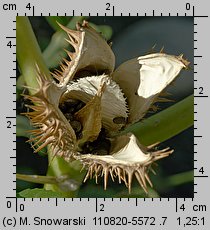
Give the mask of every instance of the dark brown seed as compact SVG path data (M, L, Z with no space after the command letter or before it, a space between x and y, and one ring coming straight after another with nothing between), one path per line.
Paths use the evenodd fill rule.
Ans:
M106 149L100 148L98 149L94 149L91 153L91 154L98 155L108 155L109 153L110 152Z
M93 149L92 154L102 155L106 155L109 154L110 149L111 145L110 141L108 139L104 139L102 140L97 140L92 143L93 145Z
M117 124L126 124L127 120L127 118L123 117L115 117L113 120L114 123Z
M64 103L59 105L60 110L64 113L67 112L67 108L65 104Z
M74 107L78 105L79 101L75 99L69 98L66 100L65 101L65 102L66 107L70 108L68 107Z
M77 133L81 131L82 127L81 123L79 121L73 120L74 121L70 121L70 123L75 132Z
M77 132L79 133L76 133L77 140L82 139L83 135L82 132Z
M77 75L78 78L83 78L84 77L91 76L91 72L87 70L81 70L83 71L79 71L79 73Z
M67 109L67 113L69 113L74 114L75 112L75 108L74 107L70 107Z
M69 122L73 120L73 115L70 113L65 113L64 115L67 119Z
M85 106L85 103L81 101L80 100L80 104L79 102L78 104L75 108L75 112L79 111L81 109L83 109L81 108Z
M66 102L62 102L59 106L59 107L63 113L69 112L68 113L74 112L74 110L78 104L79 102L79 100L69 98L64 101Z
M93 147L90 145L93 143L89 142L85 142L87 143L84 143L83 148L83 154L87 154L92 152L91 151L93 150Z

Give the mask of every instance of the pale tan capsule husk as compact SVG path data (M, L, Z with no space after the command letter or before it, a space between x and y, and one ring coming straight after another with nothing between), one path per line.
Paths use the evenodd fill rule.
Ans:
M72 61L65 60L65 64L61 66L62 71L54 73L51 75L58 80L57 84L53 79L48 79L37 69L39 87L34 95L25 97L31 100L35 104L28 107L34 111L26 113L29 118L36 129L31 132L33 136L30 141L34 143L34 147L37 147L36 152L49 145L54 156L62 156L66 161L79 160L87 170L87 174L84 180L85 181L89 178L102 176L104 177L104 187L106 190L109 174L113 180L117 177L119 182L123 181L131 192L132 177L135 177L145 192L147 192L147 184L152 185L148 173L153 170L151 167L152 163L171 154L174 151L167 148L160 150L154 149L153 146L146 147L140 144L133 134L120 135L120 131L125 127L140 120L157 99L163 91L177 76L182 68L186 68L189 63L184 60L182 56L173 56L160 53L143 56L124 63L114 72L114 55L111 49L105 40L93 29L88 26L86 21L83 25L79 25L76 31L70 30L62 26L69 36L68 42L74 47L75 51L74 53L67 52ZM111 144L109 149L95 151L94 154L84 153L84 146L88 143L95 143L100 144L101 139L98 139L101 134L102 129L106 129L104 140ZM81 101L84 105L77 111L71 114L67 117L62 111L61 107L68 99ZM79 129L73 129L69 120L72 116L75 120L74 124L80 124ZM78 137L78 130L82 131ZM108 151L107 155L103 154Z
M62 29L66 32L69 38L67 42L74 48L75 52L69 52L67 49L66 51L70 59L70 61L65 60L64 58L64 62L61 66L62 71L57 71L52 75L57 79L58 79L61 85L67 85L75 76L79 77L79 74L83 71L89 72L93 75L96 73L101 73L109 74L113 72L115 63L115 57L110 47L101 35L88 25L88 24L85 20L82 25L77 24L77 30L72 30L64 26L60 25Z
M133 176L136 178L140 185L146 193L148 192L147 187L148 183L152 188L152 183L149 178L148 174L151 169L151 165L156 161L169 155L174 151L167 148L160 150L154 150L154 145L146 147L140 144L134 135L135 134L128 133L127 135L119 136L112 140L112 148L109 155L102 156L98 155L97 156L89 154L85 155L78 155L74 157L79 160L87 167L88 171L85 177L84 182L89 178L95 177L97 183L99 175L104 177L104 189L108 188L107 187L108 178L110 175L113 181L117 176L120 184L122 180L128 188L131 193L131 188Z
M143 118L145 114L152 106L155 102L160 101L165 102L168 99L160 98L162 91L166 89L176 78L180 72L182 68L187 68L189 62L183 59L182 55L178 56L169 55L162 53L154 53L151 54L132 59L122 64L116 69L112 75L114 81L119 84L127 99L129 110L129 114L128 125L132 124L138 121Z
M71 82L68 86L67 84L67 89L65 93L61 96L60 103L71 98L78 99L86 103L92 99L97 93L99 89L101 84L105 83L105 88L102 94L101 101L101 112L103 128L104 126L108 132L111 133L119 131L125 124L118 124L114 122L114 118L121 117L127 119L128 115L128 110L126 100L118 84L117 84L107 75L101 75L99 76L92 76L78 79L77 81Z

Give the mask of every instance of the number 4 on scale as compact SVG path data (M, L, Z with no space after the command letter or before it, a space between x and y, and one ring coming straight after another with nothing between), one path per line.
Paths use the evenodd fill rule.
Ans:
M31 3L29 3L26 5L26 9L30 10L28 11L33 10L34 11L34 7L35 6L31 5ZM34 13L35 12L33 12L33 13Z
M29 2L26 6L27 9L30 10L32 9L30 8L32 8L30 3Z
M9 41L7 44L8 47L11 48L17 45L13 44L12 45L12 41Z
M199 170L199 173L204 174L204 170L202 166Z

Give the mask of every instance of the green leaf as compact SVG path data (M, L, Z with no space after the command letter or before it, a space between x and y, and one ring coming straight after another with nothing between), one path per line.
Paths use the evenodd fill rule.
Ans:
M95 184L95 179L87 181L84 185L80 187L77 197L81 197L83 198L87 197L92 198L98 197L96 198L113 198L111 197L120 198L137 198L135 197L142 198L154 198L159 197L158 193L152 188L148 187L148 191L147 195L137 182L132 186L131 192L129 195L128 189L122 183L121 185L114 182L114 183L110 181L109 185L106 190L104 190L103 183L103 179L99 178L98 184Z
M193 95L190 96L170 107L144 120L140 122L133 125L124 131L127 132L131 132L135 134L137 138L141 141L142 144L149 145L158 142L162 142L180 133L194 124L194 115L193 111L194 107L193 102Z
M81 188L78 193L78 197L84 198L88 197L89 198L107 198L114 197L116 193L115 189L110 186L108 186L107 190L104 190L103 185L99 184L95 184L95 180L92 185L91 183L85 185L82 187Z
M19 67L24 78L24 81L29 88L28 87L30 94L33 94L37 91L34 89L38 88L37 76L37 72L36 65L39 67L40 71L48 77L50 76L50 73L46 66L44 61L42 55L40 48L38 44L30 23L27 17L18 16L16 22L16 26L17 48L16 53L17 51L17 58Z
M190 171L183 172L176 174L170 176L162 180L162 184L163 186L161 187L167 187L165 188L169 187L167 188L178 186L189 183L193 182L194 178L194 170L190 170Z
M19 115L17 115L16 120L16 135L19 136L25 137L29 138L30 137L30 133L29 132L32 128L32 126L31 126L29 121L27 117Z
M69 17L65 16L67 17L59 16L47 16L45 17L50 26L56 31L59 30L61 30L60 26L57 24L59 23L63 25L65 25L69 22L72 17L68 16Z
M51 176L58 177L64 175L68 175L69 177L70 178L78 182L78 186L80 186L81 185L85 174L85 170L81 171L82 166L80 162L78 161L68 162L63 159L63 158L55 156L55 158L50 152L50 150L48 150L48 154L49 164L47 172L47 176ZM76 197L78 190L74 191L70 191L66 192L62 191L62 190L58 185L54 184L47 184L47 182L44 186L45 189L50 190L61 192L67 197Z
M114 197L125 198L158 198L159 196L157 192L153 189L152 188L148 188L148 193L146 194L143 189L141 189L138 185L137 187L133 187L130 194L128 192L126 189L123 191L115 195Z
M89 25L94 28L97 32L101 33L103 37L107 40L110 40L112 36L113 31L111 27L107 25L96 25L90 22L89 21Z
M23 76L24 75L20 75L17 80L16 84L17 86L17 90L18 90L22 91L24 88L25 84L25 80Z
M190 170L190 171L180 173L170 176L167 178L166 178L164 182L170 187L179 186L183 184L187 184L188 183L193 182L194 178L194 170Z
M27 189L20 192L19 191L19 196L20 196L24 198L60 198L64 197L62 193L58 192L50 191L52 190L48 190L36 188L34 189Z

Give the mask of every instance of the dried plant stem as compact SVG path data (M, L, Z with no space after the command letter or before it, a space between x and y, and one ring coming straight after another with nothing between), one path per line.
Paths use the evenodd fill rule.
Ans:
M16 173L16 178L20 180L21 180L33 183L44 184L48 183L49 184L57 184L58 182L56 177L50 176L45 176L33 175L17 174Z

